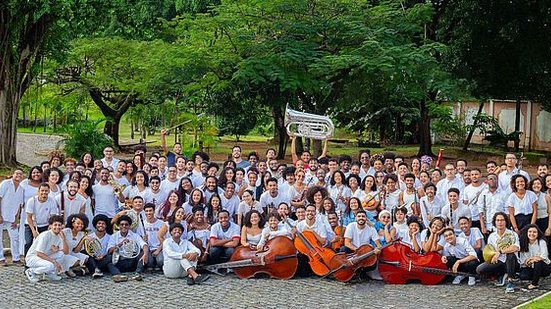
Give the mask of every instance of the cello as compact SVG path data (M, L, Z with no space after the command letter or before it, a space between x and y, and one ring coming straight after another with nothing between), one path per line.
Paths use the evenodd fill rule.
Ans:
M324 276L331 272L334 269L330 266L330 262L336 255L335 261L332 265L337 265L339 260L342 263L346 263L346 255L343 253L336 254L332 249L324 247L318 241L315 234L310 231L299 232L289 221L288 217L284 217L286 224L292 229L296 229L296 237L294 241L294 245L299 252L307 256L309 260L309 264L315 274L319 276Z
M415 280L420 282L425 285L434 285L439 283L448 275L453 275L474 276L471 274L460 272L451 272L441 260L441 255L436 252L429 252L425 254L420 254L415 252L407 245L398 241L384 249L379 256L379 271L385 283L390 284L405 284L409 281Z
M342 210L341 210L340 214L341 216L339 220L339 225L335 227L334 231L336 235L339 235L340 239L340 241L336 241L332 243L331 247L335 252L339 252L339 250L343 245L344 247L344 235L345 231L344 220Z
M231 268L238 277L242 279L250 278L261 273L268 274L271 278L286 279L290 279L296 272L298 265L298 261L292 240L284 236L277 236L266 243L264 251L256 251L247 246L241 246L236 248L229 261L229 262L205 266L203 268L216 274L223 275L219 270L224 269Z

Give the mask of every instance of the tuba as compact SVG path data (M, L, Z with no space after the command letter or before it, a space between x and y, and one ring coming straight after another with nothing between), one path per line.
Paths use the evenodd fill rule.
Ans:
M326 139L333 135L334 128L333 123L329 117L325 116L301 112L293 110L287 105L285 112L284 124L289 135L308 138L319 139Z
M495 248L492 244L488 244L484 247L483 252L483 258L485 262L490 263L494 255L498 253L499 251L497 250L502 250L514 244L515 240L515 236L512 233L514 232L506 231L502 238L498 239L496 244L498 248Z

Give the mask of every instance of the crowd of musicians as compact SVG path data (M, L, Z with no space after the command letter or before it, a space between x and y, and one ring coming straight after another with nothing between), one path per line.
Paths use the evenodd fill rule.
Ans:
M115 158L113 148L105 147L101 160L86 152L78 159L66 158L60 153L51 153L49 160L31 168L27 177L20 168L0 184L0 231L7 230L10 240L12 263L25 266L25 274L31 282L90 274L94 278L101 278L107 271L115 281L141 280L145 270L161 270L168 278L186 278L188 284L200 284L209 278L207 272L197 272L199 265L217 265L228 262L237 248L260 252L268 249L267 244L277 238L300 239L307 242L306 234L310 235L308 248L314 247L349 256L368 244L374 255L384 255L386 248L399 243L418 255L438 254L438 259L453 276L452 284L460 284L465 278L468 285L475 285L479 278L495 278L497 286L506 286L506 292L512 292L527 280L526 289L537 289L541 279L551 274L551 262L548 255L548 238L551 234L551 178L546 164L537 165L537 174L528 175L514 153L507 153L503 162L488 161L484 170L469 166L467 161L441 162L426 156L407 160L393 153L377 155L362 149L356 158L346 155L328 157L325 152L317 159L305 150L300 156L295 154L295 139L292 138L293 165L278 162L274 148L262 155L252 152L244 159L239 146L233 147L227 161L221 165L210 161L208 154L198 151L188 158L181 155L181 145L177 143L169 150L162 131L163 153L147 153L145 147L137 147L133 159L128 161ZM310 276L315 258L298 252L297 276ZM382 260L355 273L361 278L382 279L380 271ZM8 264L0 249L0 265ZM353 262L346 260L339 268L352 266Z

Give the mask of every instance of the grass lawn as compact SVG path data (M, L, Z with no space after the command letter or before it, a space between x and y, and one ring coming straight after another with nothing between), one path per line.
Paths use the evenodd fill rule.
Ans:
M521 307L523 309L546 309L551 308L551 293L543 298L540 299L536 301L531 302Z

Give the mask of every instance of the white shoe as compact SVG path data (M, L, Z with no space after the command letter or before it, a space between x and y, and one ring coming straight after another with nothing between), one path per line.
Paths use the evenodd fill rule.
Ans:
M45 274L46 278L51 281L58 281L62 279L62 277L53 272L51 273L49 273Z
M25 274L29 280L29 281L33 283L37 283L39 280L38 276L29 268L30 269L25 270Z
M461 283L461 281L466 277L462 276L459 275L455 277L452 283L452 284L457 285Z
M476 278L471 276L469 276L468 281L468 286L474 286L476 283Z

